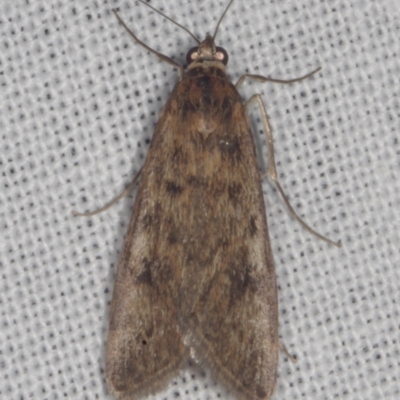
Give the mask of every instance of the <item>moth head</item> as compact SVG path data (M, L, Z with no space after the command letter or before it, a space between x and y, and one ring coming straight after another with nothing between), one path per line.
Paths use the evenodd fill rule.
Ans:
M228 55L225 49L221 47L215 45L213 37L207 35L206 37L199 45L192 48L188 51L186 58L187 64L188 66L194 62L199 63L206 61L213 61L220 62L224 65L227 65L228 59Z

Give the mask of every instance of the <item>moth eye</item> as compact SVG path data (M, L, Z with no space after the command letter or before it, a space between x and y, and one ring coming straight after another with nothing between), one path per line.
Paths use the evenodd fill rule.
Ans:
M186 58L187 65L191 64L191 63L197 59L198 55L198 48L197 46L192 48L188 51Z
M227 65L229 57L228 54L225 49L221 48L223 47L216 47L216 52L215 57L225 65Z

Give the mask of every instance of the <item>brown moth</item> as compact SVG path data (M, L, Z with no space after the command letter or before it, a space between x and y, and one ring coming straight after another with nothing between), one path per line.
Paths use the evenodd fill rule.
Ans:
M214 44L215 36L208 35L196 48L190 50L187 57L188 65L185 70L174 61L150 48L138 39L114 11L121 23L139 44L179 69L181 77L161 113L140 178L139 188L116 277L113 295L106 359L106 374L109 387L118 399L140 399L165 388L186 361L192 358L206 367L240 400L266 400L271 398L276 382L278 355L278 321L276 280L269 238L261 181L253 139L245 106L237 90L226 75L227 53ZM259 102L267 134L269 161L268 173L286 200L276 176L271 134L265 110L258 94L251 99ZM308 77L313 73L287 82L254 75L246 75L239 80L239 86L246 77L262 81L289 83Z
M197 49L189 52L189 65L161 113L142 172L137 196L114 286L107 352L107 376L111 390L121 399L137 398L162 388L177 372L190 355L200 362L207 364L220 380L244 399L269 399L275 387L278 352L277 295L273 259L269 243L263 195L253 140L245 108L238 92L225 73L226 54L215 47L213 37L207 36Z

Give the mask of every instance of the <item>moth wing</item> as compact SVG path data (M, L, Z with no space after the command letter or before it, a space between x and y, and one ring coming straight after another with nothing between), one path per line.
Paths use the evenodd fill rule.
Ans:
M168 242L164 235L165 226L171 212L171 204L165 201L163 192L155 181L159 178L155 172L164 161L158 159L157 154L169 149L160 149L157 137L167 134L171 123L167 117L162 116L156 129L149 153L142 171L140 183L131 221L126 236L125 245L117 271L110 314L110 324L107 344L106 365L107 381L112 392L120 399L138 399L163 389L178 372L180 367L188 357L188 351L185 347L178 328L177 310L177 299L181 279L177 270L173 254L168 249Z
M110 331L107 349L107 374L110 385L119 398L131 399L154 392L164 387L186 359L189 353L210 366L217 376L241 399L269 399L275 387L278 343L277 334L277 297L273 261L269 245L264 203L254 146L245 110L237 90L224 78L199 73L200 77L183 78L176 86L160 117L146 160L122 259L118 269L111 311Z
M239 399L254 400L269 399L275 388L278 353L277 293L273 259L269 243L264 201L254 144L245 108L236 90L229 82L218 79L210 83L209 77L201 77L187 89L189 96L178 120L183 122L181 129L186 135L186 152L193 148L189 163L180 166L184 174L179 179L186 183L180 197L185 196L190 207L182 219L186 232L184 274L180 291L179 319L185 342L191 349L197 359L210 367L221 381L236 394ZM203 91L200 101L192 100L190 96L198 87Z

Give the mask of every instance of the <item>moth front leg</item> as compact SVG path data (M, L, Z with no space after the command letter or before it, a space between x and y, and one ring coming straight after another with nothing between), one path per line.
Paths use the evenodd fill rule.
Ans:
M245 74L241 76L235 86L236 86L237 90L243 84L246 79L253 79L259 82L268 82L286 84L290 84L301 81L308 78L316 73L321 70L322 67L318 67L318 68L303 76L297 78L286 80L271 78L253 74Z
M142 169L143 168L141 168L126 188L116 197L102 207L93 211L80 213L76 211L72 211L73 216L82 216L89 217L100 213L106 210L115 204L121 199L129 194L132 190L138 181L141 175Z

